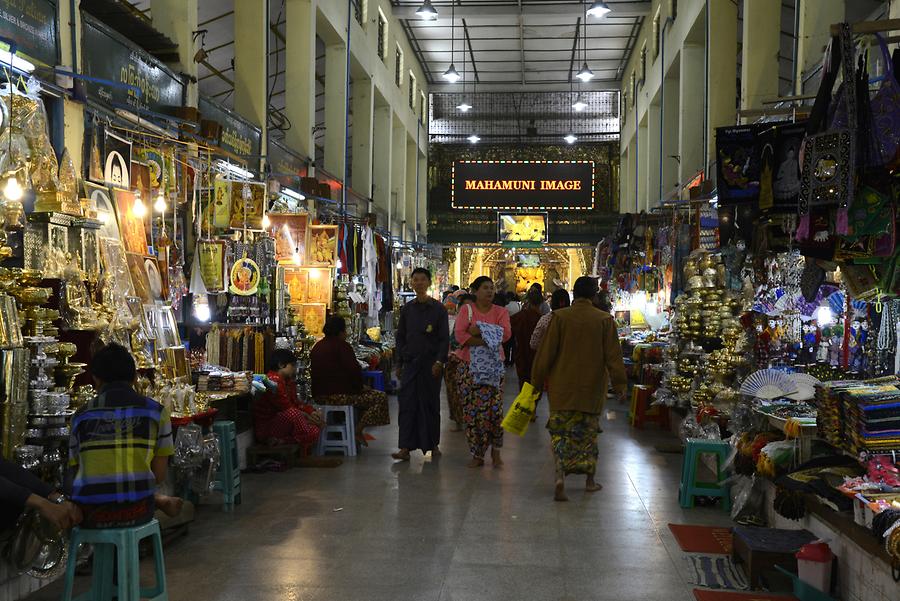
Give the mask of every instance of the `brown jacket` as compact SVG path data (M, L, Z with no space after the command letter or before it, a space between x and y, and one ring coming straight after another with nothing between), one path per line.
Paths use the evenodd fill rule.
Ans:
M549 382L550 411L579 411L592 414L600 413L607 397L608 379L611 378L616 392L624 395L628 385L615 321L611 315L594 307L589 300L579 298L574 301L571 307L557 310L537 353L532 369L532 383L537 390L542 390L545 382Z

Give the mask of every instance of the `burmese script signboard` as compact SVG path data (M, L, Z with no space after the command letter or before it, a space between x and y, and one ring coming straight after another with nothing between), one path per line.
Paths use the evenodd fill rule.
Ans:
M51 0L0 0L0 36L10 39L16 44L18 51L30 58L49 66L57 65L59 56L57 22L57 10L55 2ZM8 44L2 44L4 50Z
M453 164L451 199L452 207L456 209L538 210L593 210L595 202L594 161L458 161Z

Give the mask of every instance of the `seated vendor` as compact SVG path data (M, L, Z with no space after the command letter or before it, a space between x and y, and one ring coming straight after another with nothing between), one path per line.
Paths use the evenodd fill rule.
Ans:
M296 376L296 356L288 349L276 349L271 358L267 376L272 385L253 405L254 429L257 442L275 446L281 444L296 444L307 449L317 442L323 425L322 418L310 404L301 403L297 395Z
M26 508L36 509L44 518L60 530L65 530L78 524L82 518L80 509L52 487L30 472L7 460L0 458L0 532L13 527Z
M81 527L94 528L124 527L138 525L151 521L157 507L169 516L176 515L181 511L182 499L159 494L156 489L165 480L169 457L175 454L169 412L159 402L136 393L133 386L136 375L135 362L129 351L119 344L109 344L98 351L91 360L91 371L99 394L73 416L69 449L69 463L75 470L72 498L84 514Z
M355 436L358 443L368 446L363 430L367 427L389 425L390 421L387 398L384 392L370 389L363 385L362 369L350 344L346 341L347 331L345 319L339 316L332 316L326 323L323 329L325 336L314 345L310 352L312 389L313 398L319 405L351 405L359 409L360 414L356 424Z

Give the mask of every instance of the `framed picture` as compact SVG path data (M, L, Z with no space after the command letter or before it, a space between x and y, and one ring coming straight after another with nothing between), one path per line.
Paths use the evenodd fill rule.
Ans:
M113 201L110 190L107 186L85 181L84 186L85 197L88 198L92 205L96 210L97 218L102 224L99 232L101 237L119 239L120 235Z
M172 347L178 347L182 345L177 326L173 310L171 306L163 305L144 305L143 308L145 321L148 327L157 341L158 348L162 349Z
M305 268L304 270L308 273L307 284L306 303L319 303L327 306L331 306L332 286L331 269L327 268Z
M109 238L101 238L100 243L101 259L105 272L110 274L112 286L109 295L113 301L122 301L129 296L135 296L135 289L131 277L124 247L120 240Z
M337 256L337 239L338 225L311 225L310 229L308 249L308 265L313 266L322 266L335 267Z
M162 153L158 149L144 148L137 148L135 152L137 159L148 167L148 181L150 189L157 190L162 187L165 177L165 161Z
M284 267L284 289L290 296L289 304L293 306L301 305L307 302L307 295L309 275L309 270L297 267Z
M112 133L105 130L104 147L105 155L103 161L104 168L103 173L105 183L118 188L127 189L131 187L130 170L132 147L132 143L127 140Z
M139 254L127 252L126 257L128 267L128 271L132 281L136 295L141 299L143 303L152 303L154 299L151 292L149 279L144 263L145 257Z
M210 293L217 293L225 290L225 262L226 246L224 240L201 240L198 244L200 274L204 284Z
M146 255L148 251L146 232L143 218L135 216L133 210L135 199L134 193L129 190L123 190L115 189L114 195L119 226L126 251L142 255Z
M146 274L150 293L152 300L163 300L163 287L162 278L156 257L144 257L144 270Z
M320 338L323 334L323 329L326 317L326 306L323 304L303 304L300 309L300 313L301 319L309 333Z
M249 296L256 294L261 276L260 270L256 262L251 259L245 257L235 261L230 272L229 282L230 282L229 290L231 293L243 296Z
M230 226L231 204L231 198L232 182L221 178L215 178L213 188L213 199L209 209L211 222L213 227L222 228L226 228Z
M153 197L151 186L151 179L149 165L143 162L131 161L131 184L130 188L139 191L144 202L148 206L152 205Z
M547 233L548 229L548 223L547 213L498 213L498 239L499 243L511 242L547 243L548 239Z
M291 213L268 213L270 223L269 232L275 240L275 259L282 264L297 264L297 257L301 262L306 258L308 215L304 213L295 214Z
M241 229L245 227L249 229L262 230L262 219L265 211L266 197L266 184L254 182L231 182L231 229ZM245 190L248 198L244 198Z

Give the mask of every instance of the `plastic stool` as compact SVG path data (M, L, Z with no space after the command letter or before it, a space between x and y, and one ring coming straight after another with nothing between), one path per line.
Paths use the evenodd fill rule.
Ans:
M638 429L642 429L645 423L656 423L663 429L669 429L669 419L668 408L660 405L651 406L651 397L654 389L650 385L633 385L631 399L630 418L630 422L632 426Z
M363 377L373 390L385 391L384 371L363 371L362 373Z
M241 482L236 430L234 421L214 421L213 430L219 442L220 454L220 464L212 486L212 490L222 491L224 507L228 510L241 503Z
M679 489L679 502L682 508L690 508L694 506L694 500L696 496L719 497L723 499L723 509L730 512L731 504L730 493L727 485L723 483L725 476L722 467L731 453L731 446L725 441L692 438L687 440L683 462L681 483ZM716 455L716 482L696 482L697 466L701 456L705 454Z
M139 601L144 598L153 601L168 601L161 534L158 521L154 519L146 524L134 527L103 529L87 529L73 528L71 532L63 597L63 601L110 601L115 597L119 601ZM91 544L94 548L93 572L90 590L72 599L78 549L81 544ZM140 589L140 576L139 543L145 538L152 538L155 560L156 584L153 589ZM117 590L114 596L114 572L118 581ZM114 571L114 557L118 569Z
M323 455L330 451L339 451L348 456L356 456L355 424L354 409L353 405L323 405L318 408L322 413L325 425L319 439L318 448L318 454ZM343 414L343 420L337 422L334 418L339 414Z

